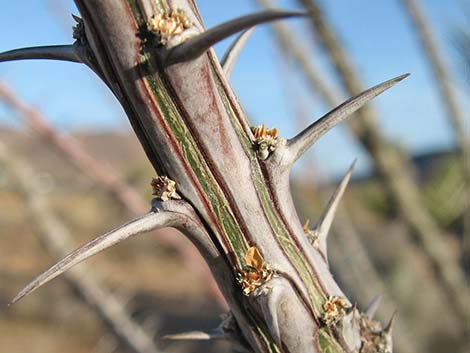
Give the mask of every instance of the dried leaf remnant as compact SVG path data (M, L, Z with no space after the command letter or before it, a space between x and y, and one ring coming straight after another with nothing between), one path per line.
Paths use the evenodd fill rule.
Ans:
M313 246L318 249L318 244L319 232L314 229L310 229L309 227L310 221L308 218L307 220L303 226L304 233L306 234L308 240L312 246Z
M178 9L176 10L171 10L163 12L151 18L148 23L149 30L159 35L160 37L160 42L162 45L166 45L172 36L182 34L184 30L189 28L192 24L191 23L182 10Z
M165 176L161 176L152 179L151 184L153 190L152 194L162 201L167 201L171 199L181 199L176 192L176 183L172 180Z
M252 128L252 132L254 136L255 140L255 148L258 156L261 160L265 160L269 157L270 153L274 152L280 143L281 139L278 135L278 130L275 128L269 129L268 130L264 124L257 126Z
M72 28L73 30L73 38L78 41L82 43L85 37L85 29L83 20L79 17L74 15L72 15L73 18L76 23Z
M344 298L336 296L330 296L323 305L324 313L322 319L323 323L327 326L331 326L340 320L345 314L345 310L347 307L347 303Z
M256 247L250 247L247 251L245 258L245 262L246 264L243 269L239 270L237 278L242 287L244 295L249 296L259 287L263 284L270 280L273 276L274 272L270 266L266 264L262 256L259 251Z

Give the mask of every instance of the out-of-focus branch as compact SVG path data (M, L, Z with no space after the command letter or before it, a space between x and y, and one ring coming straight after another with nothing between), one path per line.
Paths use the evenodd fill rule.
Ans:
M413 24L417 35L422 46L427 59L430 65L443 101L449 119L453 125L455 136L461 150L468 147L468 137L466 133L468 128L465 124L465 119L462 111L460 107L452 85L451 75L445 63L444 56L437 43L436 37L433 33L431 26L426 17L424 10L417 0L402 0L403 5Z
M96 160L82 148L80 144L74 137L63 134L54 129L47 121L47 119L36 109L21 101L5 83L0 83L0 99L12 109L18 112L20 116L31 129L63 155L81 171L101 186L125 207L128 212L133 216L139 215L147 211L149 207L136 190L129 186L120 178L118 173L109 166Z
M398 306L392 301L391 291L383 281L362 242L355 226L351 221L347 210L340 205L336 212L335 221L332 227L333 234L332 245L328 247L334 258L330 263L342 282L346 285L353 297L359 300L360 305L365 308L369 300L379 293L388 293L386 300L383 300L380 306L380 313L393 313ZM280 49L281 61L285 70L281 70L286 84L286 93L295 111L296 121L300 129L312 118L307 113L306 108L296 92L289 72L287 56L292 56L304 70L308 82L312 87L328 105L334 106L335 98L340 95L334 92L331 87L327 87L322 83L326 80L314 66L314 61L305 55L303 46L297 41L291 41L289 28L281 23L272 23ZM397 331L394 338L394 351L399 352L416 352L416 344L409 336L402 322ZM306 155L307 162L301 174L309 176L313 161L310 154ZM324 204L328 202L330 196L320 190L315 188ZM260 5L266 9L270 6L270 0L257 0ZM321 173L318 165L315 169L316 174ZM382 316L381 319L385 320L389 319Z
M468 292L464 274L458 263L457 257L443 241L442 236L436 223L422 205L418 189L411 174L412 168L407 160L393 147L385 141L376 124L375 114L370 107L366 106L357 113L361 118L353 120L350 124L351 129L358 139L369 152L375 162L377 168L385 180L388 192L400 209L402 217L415 235L415 240L422 245L427 255L429 262L449 299L449 303L462 321L466 321L468 316L468 310L465 310ZM362 85L349 60L347 55L324 19L319 8L314 1L306 0L300 1L311 14L314 31L333 63L338 76L346 90L351 96L363 90ZM284 26L275 25L274 28L278 39L284 48L289 51L305 73L312 89L329 105L335 106L339 100L336 93L331 91L326 85L322 84L323 79L319 71L313 65L309 54L295 41L291 40L293 34ZM256 0L264 7L271 7L270 0Z
M158 352L151 337L132 319L126 311L123 304L92 274L94 270L82 265L71 270L65 274L67 280L78 292L82 298L110 328L116 336L135 352L140 353L154 353ZM0 160L12 174L26 203L30 216L31 223L37 226L38 234L47 251L55 257L63 257L73 248L72 237L66 226L60 222L49 208L45 195L35 187L35 174L32 169L9 151L4 144L0 143Z
M378 317L382 320L388 319L385 315L394 312L398 307L393 298L393 290L382 280L381 276L372 262L369 255L362 242L355 226L345 211L341 211L341 205L338 210L336 221L333 226L333 244L329 248L332 253L332 263L340 264L343 261L343 271L338 271L341 282L351 289L351 294L358 300L363 309L376 294L385 294L385 298L382 301L379 308ZM418 352L417 340L411 336L405 321L401 320L400 325L397 325L394 340L394 352Z
M458 61L460 61L461 69L460 69L464 76L463 81L467 88L470 87L470 30L468 24L470 21L470 7L468 6L466 14L466 22L454 29L453 38L456 56L458 57Z
M323 100L331 107L335 107L343 100L340 93L336 91L332 86L328 84L328 80L315 65L315 62L311 59L311 55L307 52L304 46L300 43L298 38L293 39L293 33L288 26L280 22L275 22L270 24L274 30L277 40L284 54L292 57L297 62L313 92L319 96ZM256 1L265 11L274 7L272 0L256 0Z
M449 299L449 304L453 306L455 313L462 322L466 322L468 317L467 303L468 299L468 289L466 285L465 275L459 265L456 255L444 241L437 225L422 204L418 188L413 179L412 173L412 166L398 150L385 141L376 123L376 114L369 105L357 112L361 119L356 119L351 122L350 127L358 139L369 152L373 158L377 169L384 179L389 194L396 203L404 220L412 230L416 240L423 248L427 255L429 262ZM306 8L310 15L313 31L320 41L334 65L337 75L348 94L353 95L362 91L363 86L347 55L331 29L316 1L312 0L300 0L299 2Z
M132 217L145 213L150 207L140 194L120 177L118 172L110 166L99 161L89 154L73 136L64 134L56 130L38 110L21 101L5 83L0 83L0 100L17 112L30 128L87 176L99 185L124 207ZM202 258L191 244L182 237L176 235L174 230L166 229L160 232L158 239L160 243L171 247L175 250L186 265L187 269L191 271L206 283L208 290L219 302L225 308L226 304L214 280Z
M468 127L465 123L465 118L452 85L451 75L445 62L444 56L438 45L436 37L433 33L432 27L426 17L425 11L421 6L418 0L402 0L405 9L413 24L417 36L423 48L424 53L430 65L448 117L453 127L454 132L459 151L461 156L467 200L470 200L470 141L468 135ZM464 244L470 247L470 201L468 201L466 207L463 217L465 225L465 234L466 240Z
M306 67L305 72L308 78L308 82L312 84L313 89L319 88L323 90L319 95L329 104L334 105L334 96L332 90L321 85L324 79L314 67L314 61L308 59L304 52L304 48L295 41L290 40L291 33L288 27L280 23L271 24L275 31L280 47L281 61L285 69L281 70L284 77L286 92L289 101L295 109L295 120L301 129L311 118L307 114L307 110L297 94L292 94L296 91L288 71L288 65L287 56L291 55L299 62L301 67ZM343 207L339 207L336 212L335 221L333 225L333 231L340 233L341 241L344 247L348 249L348 256L341 257L338 262L332 261L331 266L335 267L335 263L339 263L341 259L347 258L356 269L359 264L364 274L363 278L367 278L367 284L356 281L347 287L354 292L356 298L362 298L364 301L380 292L385 292L385 286L376 271L367 253L363 248L354 225L349 219L347 212ZM308 153L305 157L309 167L302 171L301 175L306 176L310 179L309 173L313 160L308 158L312 155ZM328 203L330 195L316 188L315 192L319 194L321 200L324 204ZM270 8L270 0L256 0L264 9ZM315 169L316 174L321 173L321 166L317 166ZM354 248L349 251L350 247Z

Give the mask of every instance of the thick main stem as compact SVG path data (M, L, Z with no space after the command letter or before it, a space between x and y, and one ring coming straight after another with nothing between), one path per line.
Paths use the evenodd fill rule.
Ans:
M235 32L263 22L299 15L291 12L270 11L244 16L205 31L194 0L132 0L118 2L114 0L75 0L84 20L75 34L87 54L89 65L105 82L122 104L149 159L160 177L152 184L157 200L151 212L97 238L71 253L33 281L18 295L17 300L82 260L128 237L150 230L155 226L172 226L184 232L196 245L210 266L228 302L246 344L259 353L275 352L306 353L332 352L339 353L358 351L367 345L369 351L383 350L392 351L391 323L385 328L364 316L347 300L331 274L326 256L326 238L336 206L349 178L348 174L318 226L318 244L310 243L298 218L290 193L288 175L292 165L308 147L331 128L370 100L407 76L403 75L373 87L350 99L324 116L302 133L287 141L278 135L276 129L252 128L228 83L224 72L210 47L216 41ZM231 330L238 332L237 327L232 325Z
M159 48L169 54L173 52L152 43L154 34L145 32L149 22L169 6L182 10L192 25L190 32L196 36L203 31L196 8L192 1L151 2L144 0L126 3L107 0L76 0L85 23L87 39L108 84L121 101L152 163L160 175L166 175L176 182L178 194L192 205L202 220L212 240L231 269L220 284L250 347L259 352L318 352L320 344L336 352L348 351L348 345L357 345L359 332L355 331L353 340L346 341L322 324L323 304L329 297L343 297L321 255L313 249L307 241L298 218L287 216L273 201L270 190L280 186L266 180L262 164L257 158L249 125L234 96L212 51L197 58L167 67L159 54ZM267 289L250 298L242 297L241 287L234 291L233 284L238 272L244 268L248 249L254 246L259 250L266 262L276 269L280 277L272 282L272 293ZM174 42L185 40L175 35ZM282 309L283 305L289 306L289 312Z

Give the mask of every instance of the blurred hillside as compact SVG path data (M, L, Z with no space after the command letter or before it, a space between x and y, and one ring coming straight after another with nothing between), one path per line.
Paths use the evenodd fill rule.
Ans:
M357 244L348 239L349 231L335 229L330 249L331 263L336 276L349 296L363 308L374 294L387 293L378 317L384 320L398 307L397 336L404 338L413 330L413 343L420 351L443 352L458 344L451 313L442 310L444 300L435 281L420 259L419 250L409 246L406 229L378 188L375 176L353 179L342 207L348 210L356 232L360 235ZM44 248L38 239L36 227L28 221L28 213L21 195L15 189L7 169L0 167L0 328L0 352L25 352L33 344L36 352L125 352L126 348L117 342L94 312L85 304L63 278L55 280L23 301L7 309L6 304L24 285L56 260ZM150 234L126 242L89 261L104 284L125 301L133 317L147 329L167 352L218 351L222 346L206 345L164 344L158 338L164 334L216 326L222 310L207 293L204 284L193 278L173 251L158 244L158 235ZM46 144L21 131L1 129L0 139L31 164L38 173L33 181L39 192L46 194L56 213L72 231L75 244L80 244L129 219L126 212L90 180L73 167ZM90 153L113 166L150 201L149 181L153 173L133 135L106 133L97 134L81 133L76 135ZM422 188L431 188L435 195L439 185L448 183L442 177L451 178L455 158L452 152L441 152L413 158ZM335 187L335 181L321 187L320 194L309 181L296 178L294 188L302 219L317 219L325 203L321 195L328 196ZM459 234L461 218L452 216L451 222L442 214L442 223L450 231ZM362 250L368 253L373 268L357 262ZM446 242L457 248L458 240L449 235ZM430 209L440 209L430 201ZM346 224L340 217L335 224Z
M38 238L37 226L28 221L29 215L22 196L15 189L10 175L4 166L0 167L0 352L23 352L35 347L33 352L112 352L118 345L117 352L125 352L126 348L114 339L100 319L79 297L62 277L17 305L6 307L8 303L23 286L56 260L44 248ZM198 328L212 328L218 324L222 310L208 296L203 284L188 276L188 271L175 256L173 251L158 244L157 234L148 234L138 239L130 240L90 261L91 265L102 282L123 300L133 317L157 337L169 333ZM38 192L45 193L58 217L63 220L73 233L76 247L128 219L127 213L96 186L46 145L21 132L2 128L0 132L0 140L6 143L33 166L37 172L36 180L30 180L37 186ZM150 200L151 194L148 185L153 174L139 146L132 135L102 134L80 134L76 136L90 152L113 165ZM172 344L168 351L188 351L186 344ZM216 344L197 346L209 352L222 348Z

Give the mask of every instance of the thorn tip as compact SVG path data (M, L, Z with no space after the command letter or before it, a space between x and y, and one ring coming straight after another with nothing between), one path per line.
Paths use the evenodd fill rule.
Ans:
M375 97L387 90L403 79L409 76L409 74L404 74L390 79L362 92L346 101L332 110L316 121L294 137L288 141L287 146L291 157L285 159L290 168L318 139L338 124L345 120L355 112Z
M383 299L383 294L380 294L376 296L367 307L365 311L365 315L370 319L373 319Z
M87 243L81 247L73 251L61 260L33 280L16 295L10 303L14 304L40 287L74 266L92 256L130 237L164 226L168 221L167 217L162 216L164 212L159 213L149 212L143 216L136 218L128 223L109 232Z
M395 310L390 319L389 322L385 328L384 328L383 332L388 335L391 335L393 328L395 320L397 314L397 310Z

